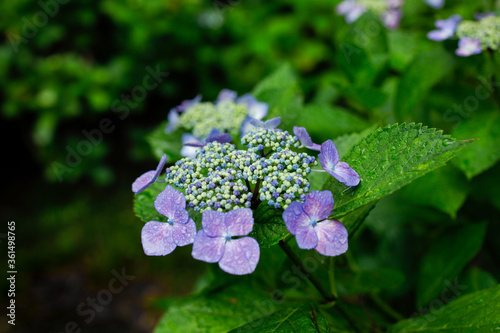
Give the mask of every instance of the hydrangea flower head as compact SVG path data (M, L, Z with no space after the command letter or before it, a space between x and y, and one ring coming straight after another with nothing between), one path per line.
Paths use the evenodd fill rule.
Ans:
M402 15L401 8L403 4L403 0L345 0L336 6L336 14L345 16L345 18L347 23L351 23L357 20L361 15L369 10L380 16L385 25L389 29L396 29L399 25Z
M147 172L143 174L134 181L132 185L132 191L136 194L140 193L153 184L161 173L165 165L167 157L165 153L161 159L156 169L157 170L152 170Z
M321 147L319 144L317 144L313 143L311 138L307 131L304 127L300 127L294 126L293 131L301 143L303 147L313 150L320 151Z
M224 89L219 94L215 102L201 102L198 96L193 100L184 102L179 106L171 110L168 117L169 123L166 128L166 133L172 133L176 128L182 127L192 132L200 141L207 138L213 129L218 129L221 133L228 132L234 135L239 132L243 132L251 118L260 120L266 116L268 107L266 103L259 102L254 97L249 94L244 95L238 98L236 92L230 90Z
M317 156L324 170L330 174L342 183L347 186L356 186L360 183L360 178L356 171L350 167L347 163L340 161L338 151L335 145L332 140L328 140L321 145L321 153Z
M218 262L221 269L228 273L236 275L243 275L252 273L255 269L259 260L260 254L259 246L256 240L251 237L240 237L248 235L252 231L254 222L252 215L252 211L248 208L240 208L225 213L214 211L204 211L202 217L202 228L196 235L193 246L192 255L195 259L211 263Z
M462 21L459 15L455 15L446 20L438 20L435 26L441 29L428 32L428 38L436 41L440 41L454 37L459 37L458 48L455 53L460 56L470 56L480 53L484 50L489 49L495 51L500 50L500 17L490 12L480 14L475 14L476 21L468 20Z
M293 201L283 213L283 219L289 232L297 237L295 238L300 249L314 249L324 256L336 256L346 252L348 247L348 236L347 231L341 222L328 218L332 213L334 205L333 194L329 191L312 191L306 198L304 203Z
M194 221L190 218L186 209L186 202L184 196L178 191L171 186L167 186L164 191L159 194L154 203L155 209L161 214L168 218L168 222L151 221L146 223L142 229L141 238L144 251L146 255L155 256L163 256L169 254L178 246L184 246L193 243L196 232L196 226Z
M428 38L435 41L442 41L453 37L458 26L462 19L460 15L454 15L449 18L445 20L440 20L436 21L435 26L440 29L431 31L427 35Z

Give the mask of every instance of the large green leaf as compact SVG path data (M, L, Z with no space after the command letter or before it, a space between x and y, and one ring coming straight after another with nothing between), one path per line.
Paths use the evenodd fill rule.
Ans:
M466 174L469 179L479 174L492 166L500 160L500 112L497 111L479 115L461 123L452 134L458 138L479 138L478 142L465 150L452 161Z
M441 48L436 49L420 54L410 63L404 72L399 83L395 103L395 111L399 120L403 120L426 95L431 88L444 77L449 70L453 67L454 60L452 56Z
M442 290L446 288L448 284L453 282L464 267L478 252L482 246L486 230L487 223L471 224L460 227L454 226L452 231L435 241L429 249L422 260L418 278L417 293L417 306L423 306L431 302L434 298L439 297Z
M445 213L449 214L452 218L456 218L456 213L465 201L469 190L467 182L464 175L456 168L452 165L448 165L431 172L405 187L401 191L405 198L414 203L433 207Z
M296 126L306 127L314 142L323 142L334 137L353 132L363 131L369 125L367 121L352 113L347 110L341 108L315 104L306 106L300 112L296 121Z
M430 129L420 124L396 124L378 129L353 146L343 159L347 163L359 173L362 182L356 187L346 187L331 176L322 188L332 191L335 199L335 206L333 217L340 217L362 206L373 202L397 190L415 179L444 164L455 155L456 151L467 145L470 141L459 141L452 138L435 129Z
M290 332L303 333L312 333L331 332L327 321L323 314L314 308L308 305L303 305L297 308L289 308L276 312L269 316L257 319L230 332L257 332L281 332L286 333Z
M302 93L296 77L289 65L285 64L272 73L257 85L254 89L252 93L257 100L268 103L269 109L268 119L280 116L282 120L280 127L286 129L290 130L301 107L302 107L303 99Z
M389 332L447 332L451 333L490 332L498 331L500 324L500 285L492 288L486 289L467 295L463 296L443 307L445 300L437 302L433 309L428 314L421 316L401 321L391 328ZM458 291L453 289L446 293L446 298L454 298Z
M276 244L281 240L286 237L289 233L282 218L283 210L274 208L262 202L257 209L253 211L254 222L254 226L252 231L249 235L257 240L260 246L267 248Z
M247 284L241 283L220 289L214 290L195 296L172 302L165 313L154 331L156 333L169 333L226 332L252 321L256 319L274 312L282 308L276 303L271 300L268 293L262 292L252 288Z

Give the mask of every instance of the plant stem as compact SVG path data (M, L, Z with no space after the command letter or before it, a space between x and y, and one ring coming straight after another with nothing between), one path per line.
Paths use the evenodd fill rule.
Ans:
M279 243L280 246L294 264L298 267L300 271L314 286L319 292L327 303L335 301L336 297L328 293L319 282L314 275L310 274L305 268L302 263L299 257L296 255L288 244L282 240Z
M388 315L394 319L398 321L403 320L404 318L401 314L397 312L388 304L383 300L375 293L371 293L370 295L372 299L379 307L382 310Z
M329 260L329 269L328 274L329 272L329 278L330 288L331 292L334 297L338 297L337 290L335 282L334 260L334 257L330 257Z

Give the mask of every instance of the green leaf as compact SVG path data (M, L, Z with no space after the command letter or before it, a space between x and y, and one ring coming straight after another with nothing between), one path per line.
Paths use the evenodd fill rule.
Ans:
M405 278L402 272L396 269L384 268L379 268L377 269L365 270L353 272L354 271L337 269L336 272L336 278L338 282L347 293L348 295L353 296L363 293L377 292L381 290L396 288L403 284Z
M457 169L451 165L447 165L428 174L408 185L401 190L402 195L411 202L416 204L430 206L450 215L454 219L458 210L465 202L469 189L464 175Z
M493 275L477 267L471 267L465 271L461 276L459 280L463 284L467 286L467 289L464 290L464 294L467 293L471 293L488 288L496 286L498 282Z
M488 113L479 115L463 122L453 131L453 135L459 138L469 137L470 138L478 138L478 142L466 149L452 161L466 174L466 176L470 179L491 167L500 160L500 112L490 112Z
M252 288L247 284L241 283L228 286L222 289L212 290L199 295L172 302L154 330L155 333L159 333L222 332L226 332L236 328L246 323L279 310L281 307L270 299L268 294Z
M280 116L282 120L279 128L291 129L292 126L303 103L303 98L301 90L296 77L289 65L285 64L272 73L257 85L254 89L252 93L257 100L268 103L269 107L268 119Z
M341 108L321 105L307 105L301 111L296 121L297 126L305 127L308 131L315 142L323 142L333 137L336 137L348 133L361 131L368 127L368 122L356 115Z
M155 156L159 159L165 154L167 154L167 162L172 162L177 160L181 158L180 152L182 148L182 144L181 140L182 134L179 130L169 134L165 133L166 122L164 122L153 131L147 138Z
M154 202L156 198L165 188L165 184L159 183L154 183L148 188L134 197L134 212L141 220L145 222L152 221L167 222L168 218L157 212L154 206Z
M395 103L395 111L399 120L405 119L419 102L425 97L429 90L447 74L453 66L454 60L452 56L441 48L436 49L418 55L408 66L402 75L398 88Z
M361 207L351 212L345 216L340 219L342 223L347 229L349 238L352 238L355 233L359 228L367 217L372 209L374 208L375 204L376 203L370 204Z
M286 237L289 233L282 218L283 210L274 208L262 202L253 213L254 221L254 226L252 232L248 235L256 239L261 247L268 248L276 244L281 240Z
M499 331L500 323L500 284L498 286L473 293L474 294L465 295L445 306L436 310L432 311L425 315L402 321L398 323L390 329L390 333L403 332L448 332L452 333L487 332ZM448 291L448 297L454 297L453 291ZM444 304L440 300L437 304Z
M465 266L478 252L482 246L486 230L487 223L471 224L460 227L454 226L451 231L435 241L430 247L422 261L419 272L417 288L417 306L424 306L440 295L447 282L454 281Z
M378 89L370 87L349 87L343 90L343 91L346 96L352 99L355 103L359 103L363 105L366 109L372 110L377 108L381 106L387 101L388 95L382 91Z
M333 217L338 218L364 205L374 202L395 191L419 177L443 165L454 156L456 152L469 143L468 141L458 141L447 135L443 135L441 131L417 124L411 124L391 125L374 131L355 145L351 149L343 158L361 177L361 182L358 186L348 188L332 177L327 180L323 188L332 191L335 199L335 206Z
M343 135L333 140L336 146L339 153L341 160L345 154L357 143L363 138L367 136L377 128L376 124L375 126L370 127L359 133L355 133Z
M340 44L340 49L337 53L337 62L339 66L345 73L348 78L358 87L367 87L371 85L381 71L386 65L388 57L387 53L388 47L385 27L377 15L371 12L367 12L350 25L349 29L347 34Z
M269 316L262 318L260 318L236 329L230 332L277 332L289 333L288 332L306 333L331 332L327 321L323 314L309 305L303 305L297 308L289 308L276 312Z

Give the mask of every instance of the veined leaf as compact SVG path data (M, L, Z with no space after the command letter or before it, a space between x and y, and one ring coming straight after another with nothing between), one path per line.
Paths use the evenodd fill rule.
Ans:
M168 218L157 212L154 206L154 202L157 196L164 190L166 185L163 183L154 183L148 188L134 197L134 212L141 220L145 222L152 221L167 222Z
M283 210L274 208L262 202L257 209L253 212L254 222L254 226L252 231L249 235L257 240L260 246L266 248L270 247L276 244L281 240L286 237L289 233L282 218Z
M257 319L232 331L233 333L240 332L274 332L276 333L281 332L286 333L290 332L305 333L316 333L331 332L327 321L323 314L309 305L303 305L297 308L290 308L276 312L269 316Z
M428 314L399 322L388 331L393 333L400 332L448 332L452 333L489 332L497 331L500 326L500 285L495 287L482 290L471 294L465 295L453 301L444 307L434 311L430 311ZM449 298L454 298L453 289L447 294Z
M335 199L335 207L333 217L338 218L360 207L373 202L392 193L417 178L444 164L454 156L457 151L467 145L471 141L459 141L452 138L435 129L430 129L420 124L396 124L377 129L352 147L343 159L361 176L361 183L355 187L346 187L331 176L322 188L327 190L331 190Z

